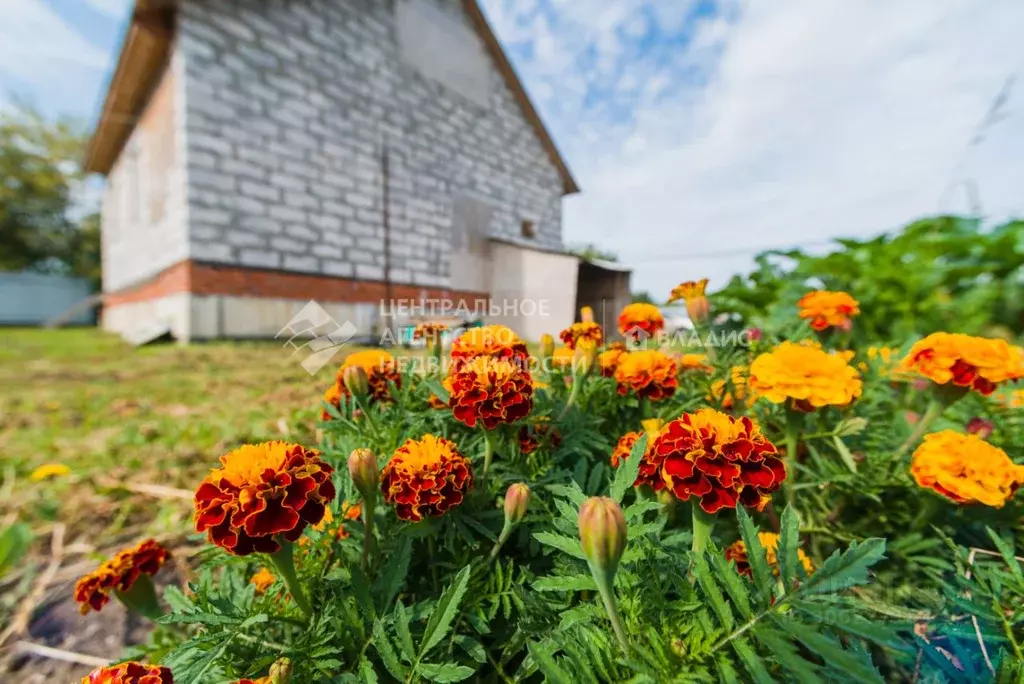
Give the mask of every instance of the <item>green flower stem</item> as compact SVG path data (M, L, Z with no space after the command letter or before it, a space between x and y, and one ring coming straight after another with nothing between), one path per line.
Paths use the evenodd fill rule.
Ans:
M559 416L558 420L561 421L567 414L570 409L575 403L578 397L583 380L584 374L577 373L577 365L574 361L572 365L572 385L568 399L566 404Z
M368 570L370 552L373 540L375 497L369 500L364 496L362 511L363 522L364 526L364 535L361 564L364 571Z
M925 414L921 417L911 434L898 449L895 455L895 459L898 460L906 454L923 436L933 422L941 416L948 404L943 402L938 399L933 398L930 402Z
M268 555L271 561L284 581L287 588L293 599L307 619L312 618L312 608L306 597L296 574L293 559L293 544L278 536L280 547L278 551Z
M606 612L611 622L615 634L624 655L628 657L630 652L628 640L618 610L613 586L614 574L605 572L593 563L589 563L590 569L605 607Z
M481 479L486 478L490 467L495 449L495 445L496 435L494 431L484 428L485 449L484 454L484 462Z
M511 535L517 525L506 519L502 529L496 542L489 555L489 562L493 562L497 557L501 549Z
M150 575L141 574L127 591L115 590L115 595L130 611L154 621L166 613L160 606L156 595L155 586Z
M786 413L787 417L785 431L785 453L784 458L787 474L783 484L784 495L787 506L793 505L795 497L795 467L799 446L799 440L804 420L804 413L788 407Z
M700 499L697 497L691 497L692 519L692 546L691 548L693 553L703 553L706 549L715 521L715 515L709 514L702 509L700 505Z

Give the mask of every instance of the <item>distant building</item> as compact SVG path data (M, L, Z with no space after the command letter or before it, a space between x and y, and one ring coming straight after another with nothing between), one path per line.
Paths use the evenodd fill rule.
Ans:
M580 302L595 305L593 293L576 291L594 281L623 301L628 301L628 273L605 270L614 285L601 281L599 265L581 272L578 258L563 251L560 199L579 188L474 0L138 0L86 160L86 169L108 176L103 203L103 326L118 333L164 321L178 339L273 336L311 299L365 333L391 323L381 318L381 300L491 302L500 314L489 318L511 325L530 340L571 323ZM508 304L508 300L546 299L545 315Z

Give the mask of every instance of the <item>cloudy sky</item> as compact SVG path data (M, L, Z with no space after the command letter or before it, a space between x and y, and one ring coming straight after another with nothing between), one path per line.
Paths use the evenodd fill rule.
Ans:
M565 235L567 242L595 242L635 268L634 286L662 298L678 280L709 276L713 286L750 267L752 254L762 248L806 245L817 250L832 237L874 235L930 213L971 210L973 200L990 222L1024 214L1024 18L1024 3L1019 0L745 0L482 0L485 10L584 190L566 202ZM0 0L0 92L28 96L46 111L93 117L119 45L128 0Z

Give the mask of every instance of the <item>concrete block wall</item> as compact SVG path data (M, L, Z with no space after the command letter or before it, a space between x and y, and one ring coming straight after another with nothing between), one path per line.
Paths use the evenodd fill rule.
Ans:
M384 238L382 224L381 145L386 136L391 159L391 275L394 282L436 287L460 287L451 279L452 203L458 194L479 198L493 207L486 233L518 239L523 219L536 223L538 246L561 248L561 177L483 46L473 59L487 59L487 106L457 93L402 60L396 24L396 2L430 2L476 35L458 0L182 0L177 49L185 63L189 253L193 260L374 280L384 278Z

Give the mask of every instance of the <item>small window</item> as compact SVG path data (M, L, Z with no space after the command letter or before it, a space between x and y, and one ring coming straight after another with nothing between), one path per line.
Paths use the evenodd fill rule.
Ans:
M535 222L530 220L523 220L521 224L521 235L525 238L535 238L537 233Z

